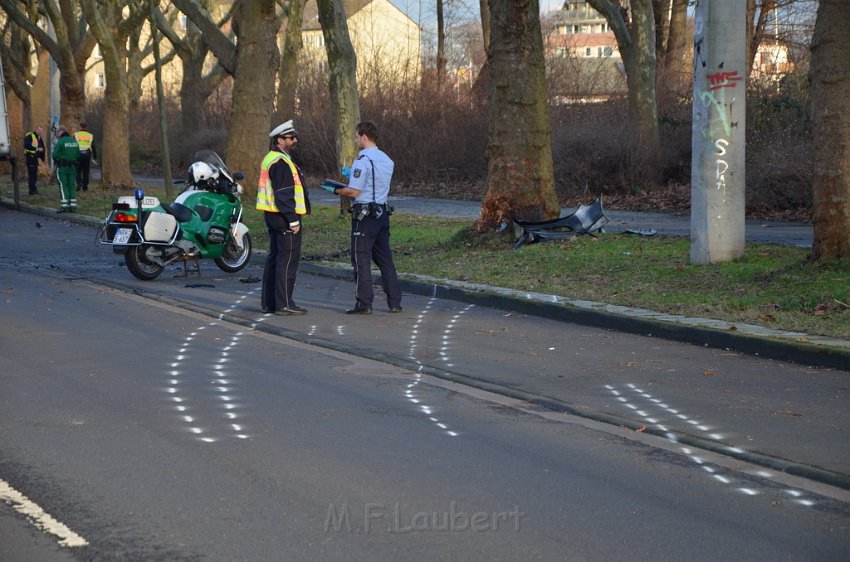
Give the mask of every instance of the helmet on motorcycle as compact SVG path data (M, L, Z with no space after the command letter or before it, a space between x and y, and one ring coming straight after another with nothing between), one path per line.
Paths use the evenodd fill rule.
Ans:
M205 189L214 187L219 176L219 169L204 162L195 162L189 167L188 174L189 184Z

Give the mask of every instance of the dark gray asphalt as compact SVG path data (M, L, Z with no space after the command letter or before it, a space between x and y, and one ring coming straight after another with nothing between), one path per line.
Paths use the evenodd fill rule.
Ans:
M258 266L230 276L204 262L201 277L175 277L180 268L171 268L156 282L135 281L107 248L94 244L94 229L49 217L36 229L32 216L0 209L0 271L7 322L0 342L1 471L93 543L80 559L345 560L547 560L569 558L595 560L839 559L848 548L848 491L745 461L756 454L837 474L850 472L846 373L793 365L717 350L572 324L428 295L407 294L402 314L390 315L378 306L371 317L342 315L354 291L349 279L301 274L296 296L311 312L300 318L263 315L258 309ZM451 512L453 504L459 511L497 514L505 525L476 532L410 532L415 513ZM339 509L349 505L353 528L328 529L329 505ZM383 361L379 370L333 354L336 350ZM227 385L239 421L230 421L219 397ZM518 531L508 524L515 506L524 513ZM0 511L0 532L10 526Z

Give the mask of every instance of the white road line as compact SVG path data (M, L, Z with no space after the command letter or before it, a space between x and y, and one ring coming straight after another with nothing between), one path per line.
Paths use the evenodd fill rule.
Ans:
M70 547L77 547L89 545L86 540L72 531L65 525L55 519L27 497L13 488L5 480L0 479L0 499L10 505L13 509L26 516L33 522L36 527L59 538L59 545Z

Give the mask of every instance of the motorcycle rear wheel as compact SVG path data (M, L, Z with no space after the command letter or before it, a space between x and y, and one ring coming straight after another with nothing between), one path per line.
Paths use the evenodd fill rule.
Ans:
M148 246L140 245L129 247L126 253L125 258L126 265L129 271L136 277L141 280L152 280L158 277L166 268L162 265L152 262L147 258L146 253Z
M228 240L220 258L214 260L217 266L222 270L229 273L234 273L243 269L249 263L252 252L252 242L249 234L245 233L243 237L243 246L241 249L236 245L235 241L232 237Z

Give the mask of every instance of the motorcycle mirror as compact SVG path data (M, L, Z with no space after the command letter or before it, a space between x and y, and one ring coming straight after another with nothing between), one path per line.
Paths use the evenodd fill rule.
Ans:
M233 174L234 180L238 181L243 180L245 176L244 175L242 172L237 172Z
M144 190L141 188L136 188L134 194L136 201L142 201L144 198Z

